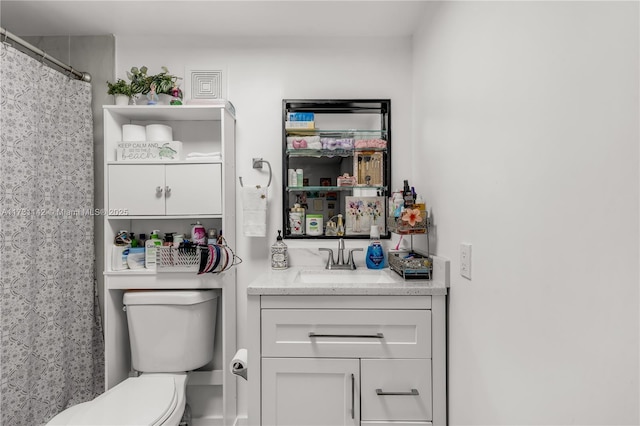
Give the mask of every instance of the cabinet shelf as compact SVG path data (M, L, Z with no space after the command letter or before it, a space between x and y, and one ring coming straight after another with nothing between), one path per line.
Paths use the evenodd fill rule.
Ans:
M216 161L208 160L203 161L197 160L178 160L176 161L107 161L106 165L147 165L151 164L156 165L158 164L163 165L175 165L179 164L181 165L185 164L189 165L198 164L220 164L224 163L220 160Z
M386 191L387 187L385 186L303 186L301 187L286 187L286 192L314 192L319 191L323 192L332 191L351 191L355 189L369 190Z
M140 215L115 215L105 216L109 220L139 220L146 219L155 220L160 219L164 220L171 219L222 219L223 215L218 214L214 215L200 214L202 215L193 214L195 215L152 215L148 216Z
M344 157L352 157L359 152L386 152L387 148L370 148L366 148L342 149L331 150L325 149L287 149L285 154L291 157L317 157L321 158Z
M220 113L226 110L235 118L235 111L233 107L229 102L221 101L220 105L183 105L179 106L173 105L131 105L125 106L107 105L103 106L104 110L123 115L132 120L158 121L177 120L200 121L221 121L223 114Z
M338 130L322 129L284 128L288 136L299 136L297 135L307 136L312 135L324 137L345 138L365 139L372 138L380 138L385 139L388 132L386 130L368 129L358 129Z

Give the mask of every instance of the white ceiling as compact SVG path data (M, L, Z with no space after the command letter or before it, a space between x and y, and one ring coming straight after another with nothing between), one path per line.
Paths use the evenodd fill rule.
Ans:
M165 0L161 1L143 0L63 1L1 0L0 5L0 16L1 26L19 36L115 35L195 35L204 36L261 37L374 36L387 37L412 35L424 13L428 2L424 0L404 1L395 0L377 1L348 0L344 1L322 0L294 0L282 1L260 0L199 0Z

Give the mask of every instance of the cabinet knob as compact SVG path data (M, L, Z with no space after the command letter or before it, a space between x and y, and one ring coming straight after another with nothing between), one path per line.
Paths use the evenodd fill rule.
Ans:
M161 186L157 186L156 189L156 196L158 196L158 197L162 195L163 189Z
M166 195L169 195L171 193L171 189L170 186L167 185L166 188Z

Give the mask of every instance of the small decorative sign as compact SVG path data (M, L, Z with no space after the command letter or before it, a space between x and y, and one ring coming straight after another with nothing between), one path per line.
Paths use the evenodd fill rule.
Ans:
M116 153L116 157L117 161L176 161L180 159L182 147L182 143L178 141L172 141L170 142L121 142L117 144Z

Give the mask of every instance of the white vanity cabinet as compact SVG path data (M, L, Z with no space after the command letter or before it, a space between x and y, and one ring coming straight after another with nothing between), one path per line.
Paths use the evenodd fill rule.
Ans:
M237 378L227 368L236 351L236 267L217 274L197 274L197 270L190 272L175 268L113 270L112 263L114 236L121 230L149 236L152 230L160 230L161 234L172 232L189 236L194 222L199 221L207 228L222 230L227 244L235 251L235 200L237 180L235 172L235 119L233 107L228 102L217 105L202 105L104 106L104 196L105 214L103 218L104 302L105 368L106 390L110 389L128 377L131 371L131 361L126 313L123 309L123 295L128 290L197 289L214 289L218 296L217 317L210 331L215 334L212 362L188 374L187 401L192 411L193 425L231 425L236 422ZM115 151L123 136L122 127L126 124L146 125L161 124L172 127L174 140L182 142L182 153L179 159L168 161L119 161ZM221 155L195 161L186 160L185 155L191 153L217 152Z
M446 363L445 290L427 296L429 289L409 291L400 282L388 291L378 288L375 295L349 294L349 290L341 287L306 289L313 295L303 295L305 290L277 288L286 295L278 295L266 286L249 286L248 326L256 331L249 349L249 424L255 426L356 425L417 426L446 424Z

